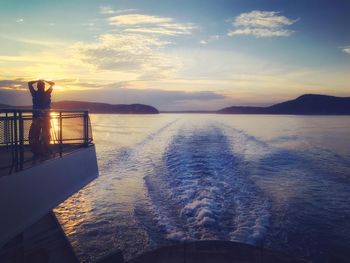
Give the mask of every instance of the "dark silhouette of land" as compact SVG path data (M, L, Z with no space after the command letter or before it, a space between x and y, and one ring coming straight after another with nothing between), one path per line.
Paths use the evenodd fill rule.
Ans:
M159 112L155 107L147 105L141 104L112 104L92 102L76 101L61 101L59 102L54 102L52 108L55 109L65 109L69 110L80 109L88 109L92 113L105 113L126 114L158 114Z
M234 114L282 114L305 115L350 115L350 97L339 97L324 95L306 94L292 100L276 104L266 107L235 106L224 108L218 111L196 110L166 111L161 111L161 113L205 113ZM86 109L93 113L120 114L158 114L159 112L155 107L142 104L112 104L81 101L60 101L52 103L52 109L64 109L69 110ZM0 108L8 108L31 109L31 106L9 106L11 105L0 104Z
M86 109L90 111L90 113L117 114L157 114L160 112L155 108L149 105L137 104L112 104L92 102L78 101L61 101L57 102L53 102L51 108L52 109L73 110L82 109ZM0 108L11 108L28 109L32 108L29 106L12 106L8 105L0 104Z
M339 97L323 95L311 94L305 94L293 100L288 101L280 103L267 107L259 107L237 106L229 107L221 109L216 113L227 114L282 114L305 115L350 115L350 97Z

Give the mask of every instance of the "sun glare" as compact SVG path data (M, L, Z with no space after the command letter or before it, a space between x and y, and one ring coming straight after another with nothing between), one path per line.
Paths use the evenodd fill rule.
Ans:
M59 133L60 129L59 124L59 114L56 112L51 112L50 115L50 127L51 125L50 131L51 137L50 144L54 144L58 143L59 137Z
M59 91L63 91L66 89L64 87L59 85L55 85L54 88L54 90Z

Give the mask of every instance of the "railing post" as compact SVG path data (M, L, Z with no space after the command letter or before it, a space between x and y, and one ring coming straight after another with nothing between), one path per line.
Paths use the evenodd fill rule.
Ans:
M22 112L19 112L19 144L20 148L19 157L19 165L21 171L23 169L24 157L24 132L23 117Z
M17 117L17 113L15 110L13 113L13 117L14 127L13 125L14 131L14 161L13 166L15 167L15 171L18 171L18 132Z
M88 117L89 119L88 112L89 111L84 111L84 144L87 148L89 141L88 137L89 135L89 130L88 123L89 125Z
M14 115L13 112L9 120L10 137L11 155L12 162L11 165L9 172L9 174L12 173L13 168L15 167L15 158L14 135Z
M9 113L5 112L5 116L4 129L4 136L5 140L4 138L5 141L3 142L6 142L6 146L10 145L9 144L9 129L8 118L8 114Z
M60 111L59 114L59 154L61 158L62 156L63 145L62 142L63 138L62 137L63 132L62 129L62 111Z

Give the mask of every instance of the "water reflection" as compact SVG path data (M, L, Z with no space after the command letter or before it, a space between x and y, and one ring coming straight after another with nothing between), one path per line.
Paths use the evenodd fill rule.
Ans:
M50 144L55 144L59 143L60 126L59 123L59 113L55 112L50 112L50 136L51 134Z

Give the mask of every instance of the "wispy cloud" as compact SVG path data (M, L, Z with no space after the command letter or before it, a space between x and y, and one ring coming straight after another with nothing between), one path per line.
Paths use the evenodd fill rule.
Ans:
M344 47L343 46L342 51L348 54L350 54L350 46L346 46L348 47Z
M178 27L174 26L173 28L157 27L153 27L133 28L129 28L122 30L125 32L142 33L159 34L172 36L188 34L192 34L191 33L190 29L182 29Z
M286 28L299 20L293 20L281 15L280 16L280 12L270 11L262 11L257 10L246 13L242 13L233 20L232 24L234 28L230 31L228 33L229 36L245 35L252 35L258 38L266 37L285 36L290 36L294 31Z
M116 14L127 13L134 12L138 10L136 9L122 9L114 10L112 7L108 6L101 6L100 9L100 13L106 15Z
M101 34L95 43L77 43L74 48L79 59L86 64L92 65L96 69L104 71L123 72L134 73L138 79L146 80L162 78L167 78L174 75L181 66L179 59L164 52L164 48L171 43L168 38L170 36L176 36L190 34L195 27L192 23L178 23L172 18L159 16L140 14L126 14L124 15L110 16L107 20L117 33ZM117 12L106 7L102 12L110 14Z
M170 35L174 36L179 35L187 35L191 34L196 27L191 23L179 23L175 22L173 18L150 15L140 14L127 14L125 15L121 15L115 16L108 18L110 25L118 26L125 32L131 32L157 34Z
M97 42L88 44L84 43L77 44L75 48L81 60L84 62L94 66L98 69L102 70L135 72L144 74L150 74L154 76L161 75L165 75L176 68L176 62L170 59L164 54L160 52L161 48L170 43L155 36L136 34L105 34L100 36Z
M101 6L100 9L100 13L103 14L114 14L115 11L109 6Z
M85 81L81 81L78 79L55 79L56 87L55 85L55 89L56 91L58 86L62 87L66 90L74 91L75 90L95 90L100 89L105 87L109 87L109 85L107 84L97 83ZM33 79L29 79L20 78L16 79L0 79L0 90L28 91L28 81Z
M15 79L13 80L0 80L0 91L1 89L6 90L25 90L26 85L27 87L27 82L25 80L21 79Z
M49 47L55 47L66 46L67 44L67 43L56 41L51 41L32 39L18 37L14 37L6 35L0 35L0 39L1 38L26 44L37 45Z
M104 82L115 79L123 81L136 80L151 80L168 79L176 76L183 64L182 58L168 51L168 46L176 41L174 37L185 33L187 29L186 25L177 22L171 18L158 17L152 21L151 26L142 24L147 16L145 14L143 18L124 26L128 22L120 22L120 26L112 24L106 33L99 33L94 40L69 43L22 38L5 35L0 35L0 40L4 39L28 44L27 49L32 49L31 45L42 46L42 51L24 55L6 55L0 56L0 63L7 64L8 71L2 73L6 78L19 76L23 77L44 78L58 78L79 76L86 79L99 78ZM90 19L87 23L79 23L89 28L99 23ZM18 64L22 65L20 71L21 75L19 75ZM110 15L102 19L108 21ZM75 89L77 85L68 84ZM68 86L65 82L63 86ZM122 19L118 21L126 21Z
M24 22L24 19L22 18L20 18L15 21L18 23L20 23Z
M205 45L209 43L220 39L220 36L218 35L213 35L205 39L200 40L200 41L199 43L203 45Z
M123 26L138 25L153 24L168 23L173 21L173 19L168 17L164 17L148 15L138 14L126 14L128 15L124 15L114 16L109 18L110 24L114 25Z

